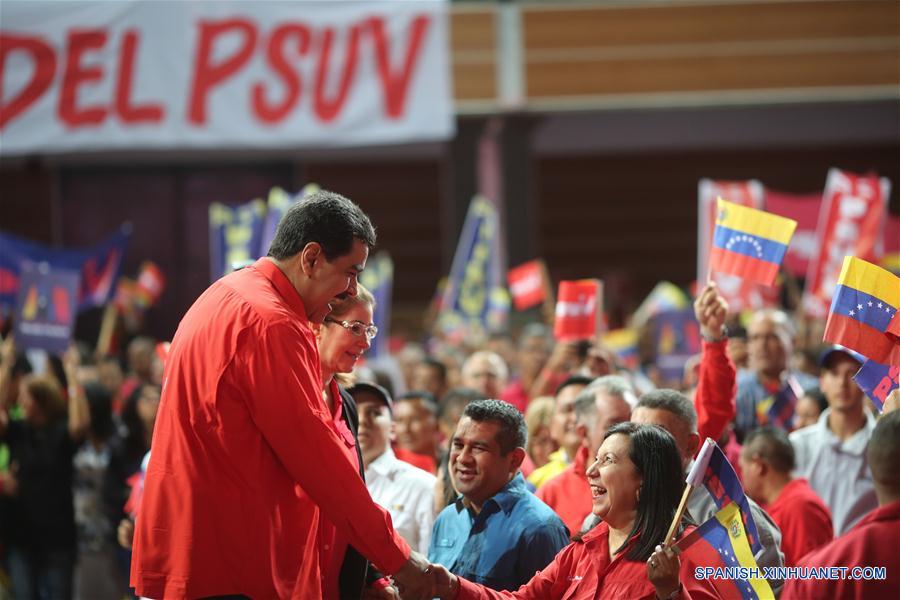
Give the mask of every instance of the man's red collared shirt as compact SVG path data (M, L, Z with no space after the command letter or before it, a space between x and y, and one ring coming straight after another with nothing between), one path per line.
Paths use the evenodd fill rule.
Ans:
M154 598L175 598L238 594L259 598L321 598L325 567L320 561L319 526L322 515L383 572L394 573L408 560L409 547L392 528L389 514L372 502L322 396L318 353L300 296L274 262L264 259L215 283L192 305L180 324L169 352L145 485L143 504L136 525L130 580L138 595Z

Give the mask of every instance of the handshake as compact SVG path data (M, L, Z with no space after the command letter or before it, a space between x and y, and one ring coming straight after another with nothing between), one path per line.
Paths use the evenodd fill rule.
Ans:
M407 563L392 576L393 586L377 591L369 589L366 596L367 600L375 598L397 600L430 600L437 597L443 600L455 600L459 589L458 578L441 565L431 564L420 554L413 551Z

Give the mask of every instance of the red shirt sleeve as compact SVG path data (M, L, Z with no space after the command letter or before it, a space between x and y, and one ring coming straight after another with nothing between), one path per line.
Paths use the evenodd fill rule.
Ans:
M245 344L251 349L237 359L235 385L247 386L251 417L287 471L324 514L358 551L375 563L382 572L393 574L403 566L409 557L409 545L394 531L389 513L373 502L359 474L345 454L344 443L333 427L322 394L317 351L311 333L300 331L294 323L280 322L266 327L257 343ZM290 396L294 401L272 401ZM267 351L252 351L263 346ZM302 362L292 357L303 356Z
M699 379L694 400L698 418L697 427L701 442L708 437L718 441L736 413L735 399L736 395L736 368L726 352L727 341L723 340L718 342L702 342L702 349Z

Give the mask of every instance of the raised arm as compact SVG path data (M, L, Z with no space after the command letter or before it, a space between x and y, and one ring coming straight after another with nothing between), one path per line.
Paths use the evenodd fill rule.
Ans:
M727 354L727 339L724 328L729 305L719 293L714 283L709 283L700 294L694 304L695 315L700 325L700 331L703 338L699 380L694 399L698 417L698 432L702 441L707 437L718 440L736 413L735 397L736 393L736 369Z
M87 435L90 425L90 414L87 399L82 385L78 380L78 368L80 364L80 357L77 349L73 343L65 353L63 357L63 365L68 385L68 431L71 439L77 443L83 441Z

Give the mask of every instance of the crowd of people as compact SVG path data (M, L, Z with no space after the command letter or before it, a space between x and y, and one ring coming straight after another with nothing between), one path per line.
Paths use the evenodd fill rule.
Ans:
M767 570L767 584L782 598L881 598L900 590L900 564L888 541L900 531L900 414L895 391L879 415L852 378L865 358L841 346L798 347L793 317L772 308L746 315L741 328L714 283L701 289L693 305L703 343L676 390L651 370L627 366L599 341L557 343L544 323L530 323L512 335L408 343L387 360L365 361L375 335L375 298L356 281L376 240L374 228L359 206L324 190L291 208L280 224L268 256L214 283L187 312L170 345L139 335L126 344L124 357L98 355L82 344L35 366L7 334L0 352L0 522L6 585L14 598L269 598L729 598L729 582L697 578L694 569L719 563L708 547L695 545L680 553L665 537L678 511L686 476L705 438L717 441L742 480L762 549L754 558L759 567L803 566L886 567L886 580L805 581ZM690 493L673 541L683 539L720 510L709 493L700 486ZM789 415L775 421L766 411L774 396L788 388L798 396Z

